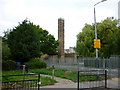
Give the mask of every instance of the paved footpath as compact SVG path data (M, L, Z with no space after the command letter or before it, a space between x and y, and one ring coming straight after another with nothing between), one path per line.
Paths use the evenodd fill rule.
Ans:
M72 84L76 83L70 80L57 77L54 77L54 79L59 83L55 83L55 85L64 84ZM52 76L48 75L40 74L41 76L48 77L52 78Z
M58 77L54 77L55 80L59 82L57 83L56 83L53 85L42 86L41 88L77 88L77 83L67 79L63 79ZM109 88L118 88L118 87L120 83L117 82L119 81L108 80L107 83L107 87ZM95 81L91 83L87 82L82 83L84 82L80 83L80 84L82 87L95 86L91 84L95 84L97 82ZM52 79L52 76L47 75L43 75L43 73L41 76L51 77ZM103 83L105 82L101 83L101 86ZM99 82L98 81L98 83L99 83ZM114 89L112 89L112 90L113 90Z
M40 89L39 90L74 90L78 90L77 87L77 83L70 80L57 77L54 77L55 80L59 82L54 84L54 85L40 86ZM88 88L86 89L79 89L82 90L120 90L120 89L115 89L118 88L119 84L118 86L118 81L108 80L107 82L108 84L107 85L108 89L104 88L93 88L91 89L87 87L91 86L94 86L95 83L99 83L97 84L100 85L100 83L96 81L90 82L92 83L88 82L83 82L79 84L81 88L82 87L86 87ZM24 89L8 89L11 90L38 90L37 88L35 86L34 88ZM52 76L46 75L41 74L41 76L51 77L52 79ZM104 80L101 84L101 85L104 84Z

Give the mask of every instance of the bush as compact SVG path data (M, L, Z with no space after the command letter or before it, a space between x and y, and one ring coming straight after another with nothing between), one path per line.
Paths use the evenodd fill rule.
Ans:
M16 68L16 62L12 60L3 60L2 63L2 70L15 70Z
M24 63L27 65L28 69L33 69L40 68L38 69L42 68L46 68L46 66L47 66L45 62L39 58L34 58L32 59L28 62Z

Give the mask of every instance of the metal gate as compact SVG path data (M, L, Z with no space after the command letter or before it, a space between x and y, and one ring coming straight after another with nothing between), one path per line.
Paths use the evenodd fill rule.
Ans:
M1 89L3 90L7 90L5 89L9 90L7 89L12 90L39 90L40 85L39 81L40 83L40 74L24 74L20 75L4 75L0 76L1 78L2 76L2 82L0 82L1 85ZM14 79L11 81L10 78ZM30 78L31 79L28 78L29 76ZM16 79L19 78L19 80Z
M95 88L107 88L107 71L105 70L91 70L87 71L78 71L78 90L83 89L92 89L93 90Z

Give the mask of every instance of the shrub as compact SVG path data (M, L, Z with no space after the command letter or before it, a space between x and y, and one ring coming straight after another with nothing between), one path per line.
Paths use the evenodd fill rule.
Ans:
M16 68L16 62L12 60L3 60L2 63L2 70L15 70Z
M45 62L39 58L34 58L30 60L31 61L24 63L27 65L28 69L32 69L41 68L46 68L46 66L47 66Z

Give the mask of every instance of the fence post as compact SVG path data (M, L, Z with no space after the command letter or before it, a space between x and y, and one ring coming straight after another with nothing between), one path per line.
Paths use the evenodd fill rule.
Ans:
M25 78L25 65L23 65L23 85L22 83L23 87L25 86L24 82Z
M79 70L78 72L78 90L79 90Z
M38 73L38 90L39 90L40 86L40 73Z
M105 70L105 88L107 88L107 70Z
M54 81L54 69L55 69L54 65L52 65L52 78Z

